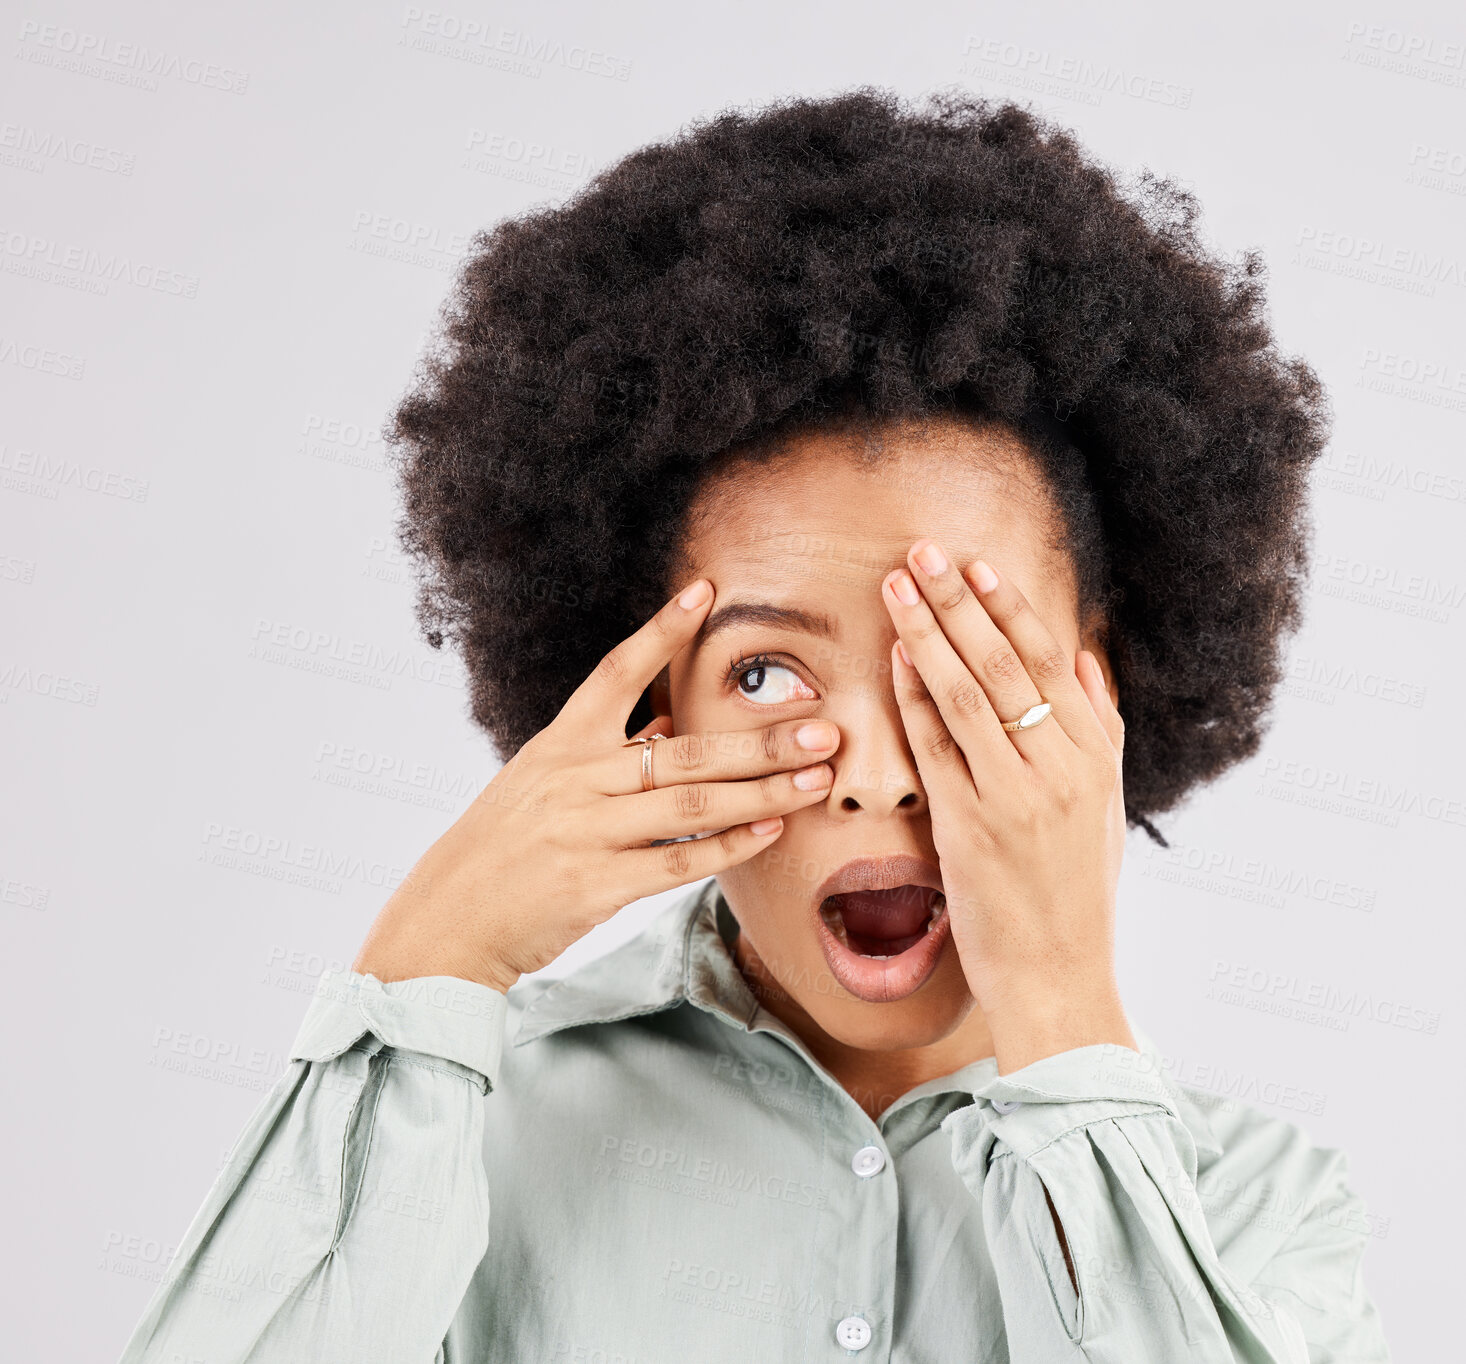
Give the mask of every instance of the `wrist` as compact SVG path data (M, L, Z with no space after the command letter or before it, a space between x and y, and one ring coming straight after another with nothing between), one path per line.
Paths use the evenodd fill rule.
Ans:
M354 964L352 968L360 974L370 974L383 983L426 977L451 977L486 986L505 994L519 980L519 975L478 967L471 968L456 963L433 960L379 960L375 958Z
M1078 996L1052 990L1046 995L1037 995L984 1012L1000 1074L1008 1074L1042 1059L1081 1047L1101 1044L1118 1045L1139 1052L1139 1045L1130 1028L1117 989L1109 988Z
M511 970L496 962L484 961L469 962L440 952L403 950L372 946L364 948L352 964L352 970L360 974L370 974L383 983L433 976L445 976L469 981L506 993L520 979L520 973Z

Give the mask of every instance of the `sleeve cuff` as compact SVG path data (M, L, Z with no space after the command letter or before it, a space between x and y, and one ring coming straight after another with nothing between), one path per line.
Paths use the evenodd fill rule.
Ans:
M973 1090L975 1105L954 1111L943 1124L963 1147L984 1127L991 1127L991 1134L1023 1160L1066 1133L1095 1121L1167 1112L1187 1129L1195 1127L1196 1114L1164 1077L1151 1043L1137 1031L1143 1053L1115 1043L1092 1044L1042 1058L1006 1075L997 1075Z
M1146 1054L1117 1043L1098 1043L1044 1057L1006 1075L997 1075L973 1091L975 1096L993 1102L995 1108L1020 1103L1060 1103L1095 1099L1156 1104L1179 1116L1173 1091L1156 1069L1146 1062Z
M290 1060L327 1061L343 1053L369 1032L386 1045L446 1059L478 1073L492 1090L498 1082L508 1001L505 994L488 986L451 976L428 976L384 983L372 975L341 968L324 971L290 1052Z

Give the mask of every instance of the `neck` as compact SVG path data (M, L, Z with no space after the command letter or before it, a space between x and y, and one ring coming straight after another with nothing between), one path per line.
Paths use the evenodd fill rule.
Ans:
M826 1032L771 974L743 933L738 934L731 948L734 959L760 1005L791 1029L819 1062L873 1120L910 1089L995 1053L984 1016L973 1001L972 1009L953 1031L932 1044L904 1049L874 1050L848 1045Z

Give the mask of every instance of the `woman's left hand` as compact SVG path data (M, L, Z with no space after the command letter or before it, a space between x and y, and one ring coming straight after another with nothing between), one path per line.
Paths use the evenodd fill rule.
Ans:
M1114 964L1114 914L1126 829L1121 777L1124 728L1093 655L1082 649L1073 663L1010 578L998 577L980 560L960 574L933 540L920 540L907 556L911 571L896 569L883 581L882 594L899 636L891 652L895 692L927 798L953 936L971 990L989 1025L1000 1074L1074 1047L1110 1042L1138 1050L1120 1003ZM1015 720L1043 699L1053 707L1049 717L1028 730L1004 732L1001 722Z

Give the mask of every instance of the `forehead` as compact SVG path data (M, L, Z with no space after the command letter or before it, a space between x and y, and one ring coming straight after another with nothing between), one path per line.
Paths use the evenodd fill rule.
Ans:
M874 443L849 435L818 432L802 435L766 464L734 460L699 493L682 546L685 575L710 575L722 595L734 587L777 593L874 589L890 569L904 562L911 542L926 535L939 541L962 568L979 556L1012 574L1029 595L1043 580L1068 579L1051 547L1054 514L1038 467L1018 438L1001 429L938 423L882 429Z

